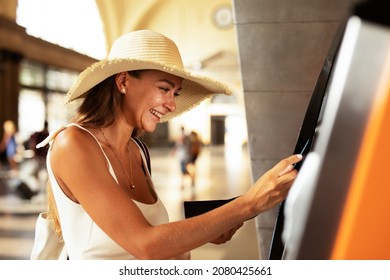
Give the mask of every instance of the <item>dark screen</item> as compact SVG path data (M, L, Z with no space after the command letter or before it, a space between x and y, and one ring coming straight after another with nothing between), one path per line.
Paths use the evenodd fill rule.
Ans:
M336 58L338 51L345 29L346 23L342 23L336 33L326 57L305 114L297 139L295 148L293 154L303 154L303 160L295 165L295 169L299 170L306 156L310 151L314 143L320 127L324 109L326 104L328 90L327 86L330 79L331 79L332 67ZM282 202L280 206L272 241L270 251L269 259L274 260L282 259L284 252L284 245L282 240L282 236L284 221L284 202Z

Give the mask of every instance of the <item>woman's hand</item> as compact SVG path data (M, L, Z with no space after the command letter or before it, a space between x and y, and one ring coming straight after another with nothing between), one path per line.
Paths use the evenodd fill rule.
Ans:
M209 242L217 245L225 243L231 239L238 229L242 227L243 225L243 223L241 223L227 232L221 235L215 239L211 241Z
M251 189L247 192L245 196L250 199L250 203L253 207L254 215L256 215L272 208L285 199L292 184L297 176L297 172L294 168L295 163L299 162L302 158L302 156L298 154L289 157L282 160L257 180Z

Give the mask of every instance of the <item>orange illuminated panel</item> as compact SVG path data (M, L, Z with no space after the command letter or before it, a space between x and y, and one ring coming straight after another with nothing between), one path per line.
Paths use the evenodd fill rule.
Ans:
M354 170L349 190L331 255L331 259L390 259L390 50L389 50L378 86L375 93L375 98L366 127L362 143Z

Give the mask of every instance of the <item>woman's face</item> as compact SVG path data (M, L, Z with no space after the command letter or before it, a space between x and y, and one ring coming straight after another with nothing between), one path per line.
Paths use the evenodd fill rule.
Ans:
M157 70L147 70L145 71L141 71L139 77L134 77L126 73L126 78L125 83L126 89L126 93L123 111L126 117L134 126L149 132L154 131L158 122L160 121L161 117L170 112L174 112L176 108L175 97L179 95L183 79L179 77Z

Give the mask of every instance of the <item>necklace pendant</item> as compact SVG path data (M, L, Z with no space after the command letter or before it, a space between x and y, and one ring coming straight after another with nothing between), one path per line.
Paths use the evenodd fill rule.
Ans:
M132 191L133 190L135 189L135 186L132 182L129 187Z

